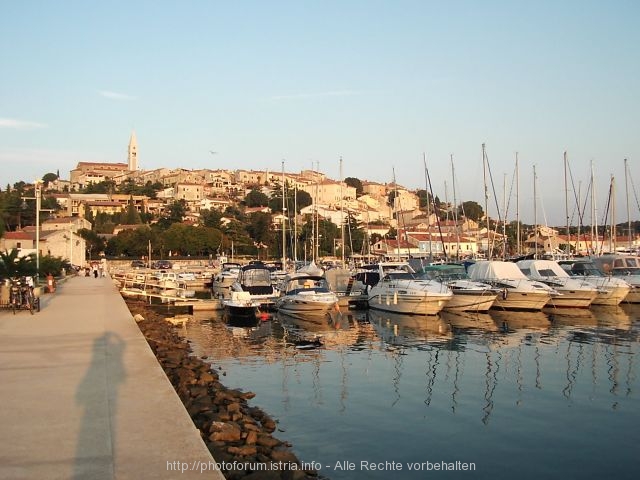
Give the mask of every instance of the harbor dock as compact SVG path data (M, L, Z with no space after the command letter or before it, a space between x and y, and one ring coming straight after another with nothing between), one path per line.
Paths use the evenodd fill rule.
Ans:
M27 311L0 310L0 436L0 478L23 479L166 479L175 478L224 479L223 475L214 468L215 462L179 398L148 345L111 278L70 277L54 293L41 296L41 311L32 315Z

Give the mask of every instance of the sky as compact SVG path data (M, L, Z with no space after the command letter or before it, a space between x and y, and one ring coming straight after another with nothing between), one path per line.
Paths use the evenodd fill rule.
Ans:
M350 177L381 183L396 181L409 189L425 188L427 170L434 194L442 200L485 202L485 183L489 192L489 215L510 219L554 225L576 224L576 205L586 206L585 223L610 223L606 205L612 175L615 180L615 221L627 222L627 198L632 221L640 219L640 207L635 192L640 189L640 1L432 1L424 0L310 1L74 1L0 0L0 186L34 180L51 171L67 179L78 162L125 162L130 134L136 130L140 168L283 169L291 173L314 168L335 179ZM593 171L596 215L592 216L590 181ZM563 154L566 150L571 179L565 183ZM628 159L627 179L623 159Z

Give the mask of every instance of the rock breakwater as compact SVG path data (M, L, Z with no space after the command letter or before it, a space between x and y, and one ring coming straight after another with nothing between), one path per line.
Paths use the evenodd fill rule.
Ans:
M292 451L291 445L276 438L272 434L276 429L276 422L258 407L248 405L248 400L254 397L253 393L227 388L219 380L219 375L208 362L194 356L188 342L178 334L176 327L164 319L162 315L137 304L130 303L129 308L148 343L173 386L214 458L220 465L228 467L222 471L226 479L302 480L319 478L316 471L305 467Z

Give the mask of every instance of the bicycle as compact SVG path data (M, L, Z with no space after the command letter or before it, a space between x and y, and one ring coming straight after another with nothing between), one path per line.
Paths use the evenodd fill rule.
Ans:
M34 315L34 307L40 311L39 300L35 298L33 290L27 283L26 281L22 281L18 279L12 279L10 287L10 303L14 316L17 309L28 308L31 314Z
M22 301L22 305L26 308L28 308L32 316L34 313L34 296L32 288L28 284L23 284L21 287Z
M12 279L10 285L10 306L14 315L17 309L21 308L22 300L21 289L20 282L16 279Z

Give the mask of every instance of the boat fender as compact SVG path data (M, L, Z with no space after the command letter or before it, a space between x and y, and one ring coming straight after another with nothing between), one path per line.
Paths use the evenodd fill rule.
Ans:
M502 291L502 298L503 300L507 300L508 295L508 291L507 288L504 288Z

